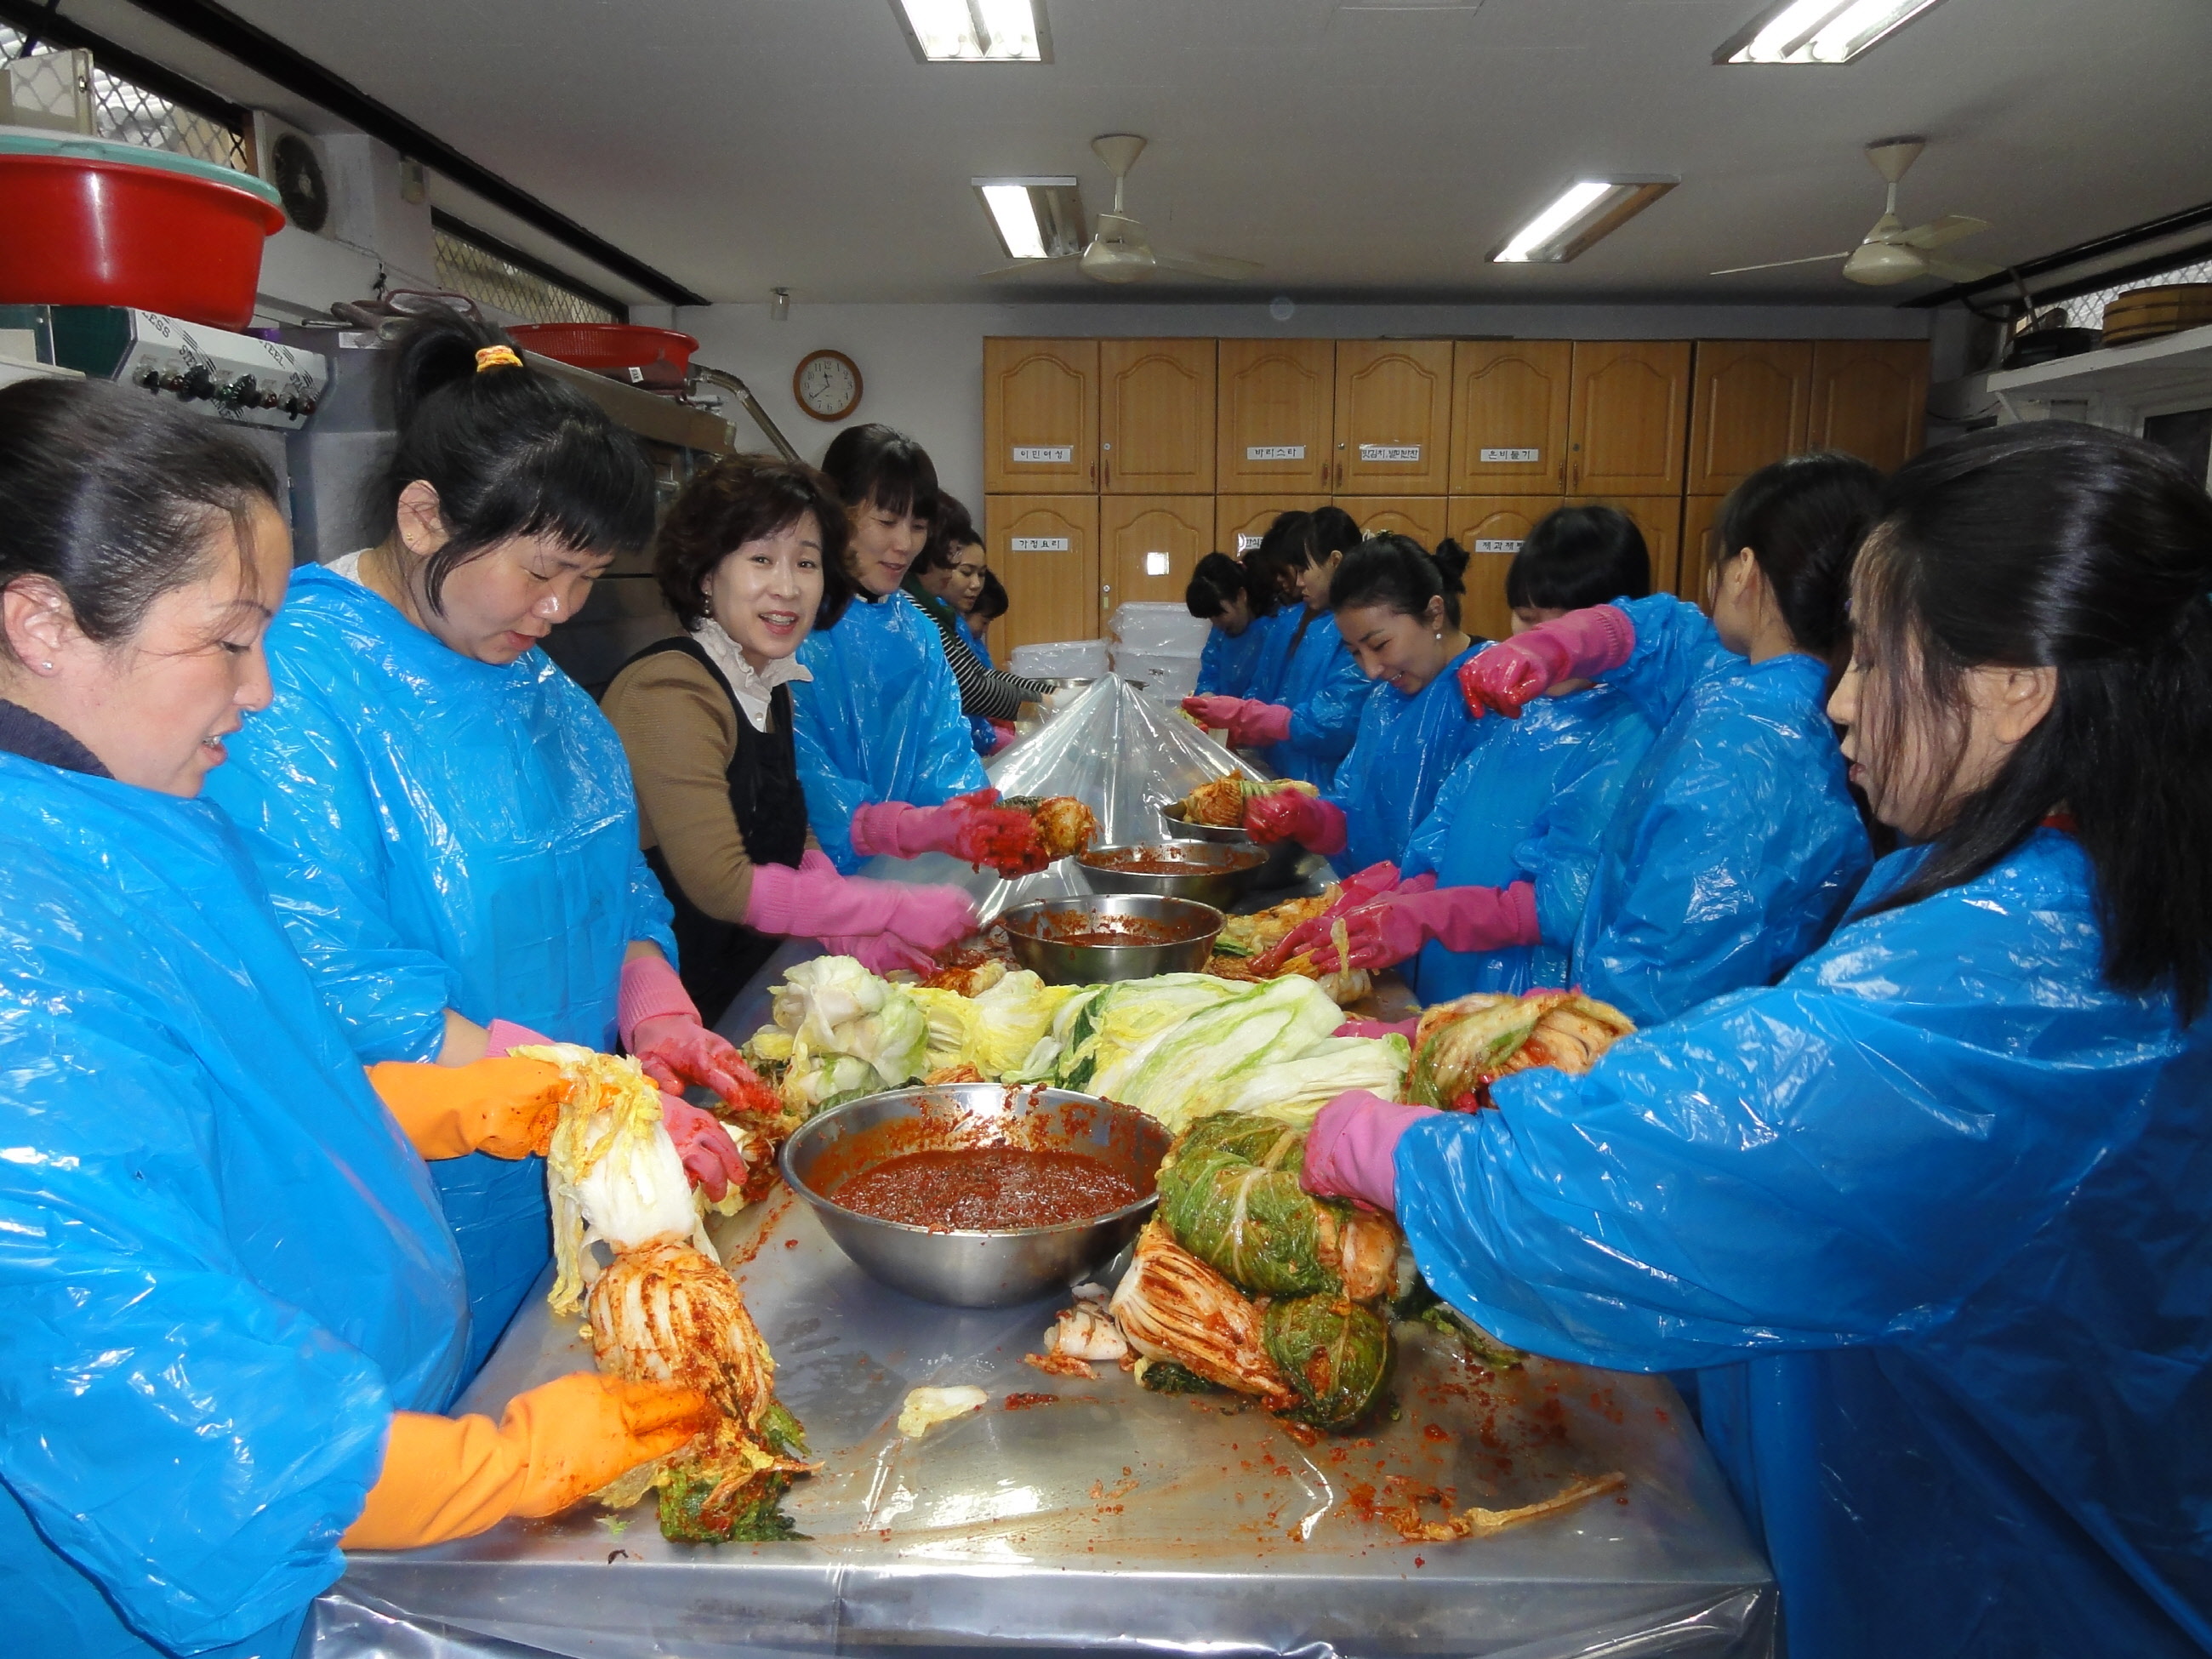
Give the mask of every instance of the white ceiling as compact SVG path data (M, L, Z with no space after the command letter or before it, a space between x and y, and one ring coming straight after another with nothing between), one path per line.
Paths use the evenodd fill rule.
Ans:
M2212 198L2203 108L2212 9L2196 0L1948 0L1850 67L1716 68L1712 50L1760 9L1760 0L1377 0L1374 9L1326 0L1047 0L1054 61L1044 66L917 64L884 0L231 0L232 9L628 252L716 301L759 301L776 284L809 302L1139 297L1054 276L977 283L1001 257L968 180L981 174L1079 173L1091 212L1109 204L1110 184L1086 144L1098 132L1132 130L1152 140L1133 176L1129 204L1158 242L1258 259L1265 268L1244 291L1317 298L1809 300L1888 305L1926 288L1855 289L1824 266L1715 279L1711 269L1847 248L1881 210L1881 190L1858 146L1899 131L1931 139L1902 192L1906 222L1962 211L1996 224L1954 252L2001 262L2023 259ZM1512 227L1578 173L1676 174L1682 185L1572 264L1509 268L1483 259ZM121 0L70 0L69 12L123 42L216 79L220 69ZM1175 292L1231 299L1241 288L1209 283Z

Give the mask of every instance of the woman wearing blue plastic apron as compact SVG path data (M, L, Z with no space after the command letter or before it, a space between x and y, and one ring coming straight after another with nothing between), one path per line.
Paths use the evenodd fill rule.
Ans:
M1619 1043L1584 1077L1536 1069L1492 1085L1493 1111L1437 1115L1348 1095L1323 1109L1306 1148L1307 1184L1395 1209L1431 1285L1507 1342L1589 1364L1642 1370L1702 1366L1705 1431L1774 1562L1795 1659L1885 1659L1899 1654L2193 1659L2212 1648L2212 1564L2203 1508L2212 1481L2212 1161L2205 1149L2212 1045L2202 1013L2212 971L2212 509L2200 482L2139 440L2042 422L1967 436L1923 454L1893 477L1853 585L1856 653L1830 706L1875 815L1911 844L1877 866L1835 936L1771 988L1744 989Z
M1359 545L1362 536L1346 512L1330 506L1313 514L1285 549L1282 565L1295 580L1302 608L1279 618L1262 655L1255 695L1244 697L1194 696L1182 700L1182 708L1205 726L1226 732L1232 746L1255 750L1279 775L1327 787L1355 739L1371 687L1346 645L1328 606L1330 584L1346 554Z
M105 1659L185 1653L289 1659L310 1602L343 1571L342 1547L399 1547L466 1535L508 1516L550 1515L639 1462L675 1449L714 1414L702 1395L582 1373L518 1395L503 1422L440 1416L462 1374L467 1316L461 1263L422 1161L483 1146L512 1157L547 1132L564 1088L555 1067L522 1060L378 1067L374 1087L295 953L229 818L194 797L270 690L262 638L284 591L291 550L267 466L213 422L112 386L39 380L0 389L0 1070L7 1078L8 1154L0 1159L0 1280L9 1307L8 1364L0 1370L0 1597L9 1638L23 1654Z
M441 311L414 321L387 357L399 434L379 487L386 534L374 549L295 571L268 644L276 695L209 790L242 826L292 939L363 1060L471 1060L538 1036L605 1049L621 1042L667 1085L695 1081L741 1097L748 1077L729 1045L703 1029L671 964L670 907L641 854L630 776L618 739L588 695L537 647L554 626L574 617L613 555L644 545L653 532L653 484L642 453L581 395L523 363L496 329ZM543 1167L475 1157L440 1165L437 1182L470 1278L471 1372L489 1352L550 1256ZM672 1132L695 1157L719 1158L727 1139L671 1097Z
M1468 556L1455 543L1445 541L1433 556L1407 537L1388 534L1367 539L1346 556L1330 580L1330 612L1363 675L1372 684L1352 748L1337 768L1332 785L1317 796L1287 791L1260 798L1248 809L1247 827L1261 842L1291 840L1330 859L1340 874L1403 861L1409 838L1467 751L1477 729L1466 717L1453 673L1475 647L1459 623Z
M1242 698L1252 695L1261 654L1273 631L1267 622L1277 608L1277 599L1241 561L1226 553L1211 552L1200 558L1187 586L1186 605L1191 615L1210 623L1195 687L1196 695Z
M918 443L890 428L872 423L845 429L831 442L821 465L843 498L851 526L846 556L856 596L834 625L811 635L798 654L810 677L792 685L798 761L815 837L839 872L850 875L873 855L908 858L934 850L975 860L993 842L1028 834L1026 815L994 806L938 628L901 586L922 550L939 495L934 465Z

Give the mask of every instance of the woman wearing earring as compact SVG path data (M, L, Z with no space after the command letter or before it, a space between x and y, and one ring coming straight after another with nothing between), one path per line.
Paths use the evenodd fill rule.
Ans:
M527 368L499 331L443 310L418 318L390 350L398 440L380 483L386 533L374 548L296 572L268 639L275 700L240 738L208 791L244 828L289 933L362 1060L469 1060L544 1036L635 1054L665 1087L696 1081L734 1099L760 1087L729 1045L704 1029L672 964L671 908L640 849L635 797L620 741L587 695L536 647L554 627L574 616L612 556L644 546L653 531L652 473L637 446L579 393ZM473 1373L550 1256L543 1165L476 1155L441 1162L433 1172L468 1272ZM671 1097L671 1128L703 1187L716 1193L738 1168L730 1140L708 1118Z

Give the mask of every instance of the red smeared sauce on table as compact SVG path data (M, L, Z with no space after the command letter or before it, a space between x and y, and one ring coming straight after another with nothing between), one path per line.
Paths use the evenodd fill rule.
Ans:
M916 1152L890 1158L846 1180L830 1194L840 1206L872 1218L939 1231L998 1231L1055 1225L1091 1219L1137 1202L1143 1194L1131 1180L1099 1159L1073 1152L999 1146Z

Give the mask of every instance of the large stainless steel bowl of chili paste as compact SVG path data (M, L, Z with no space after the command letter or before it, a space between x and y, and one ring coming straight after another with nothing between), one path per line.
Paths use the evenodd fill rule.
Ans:
M868 1275L901 1292L944 1306L988 1307L1021 1304L1064 1289L1099 1271L1138 1231L1156 1201L1155 1176L1171 1138L1162 1126L1137 1110L1096 1097L1041 1086L965 1084L912 1087L849 1101L813 1117L787 1140L781 1151L781 1174L846 1255Z

